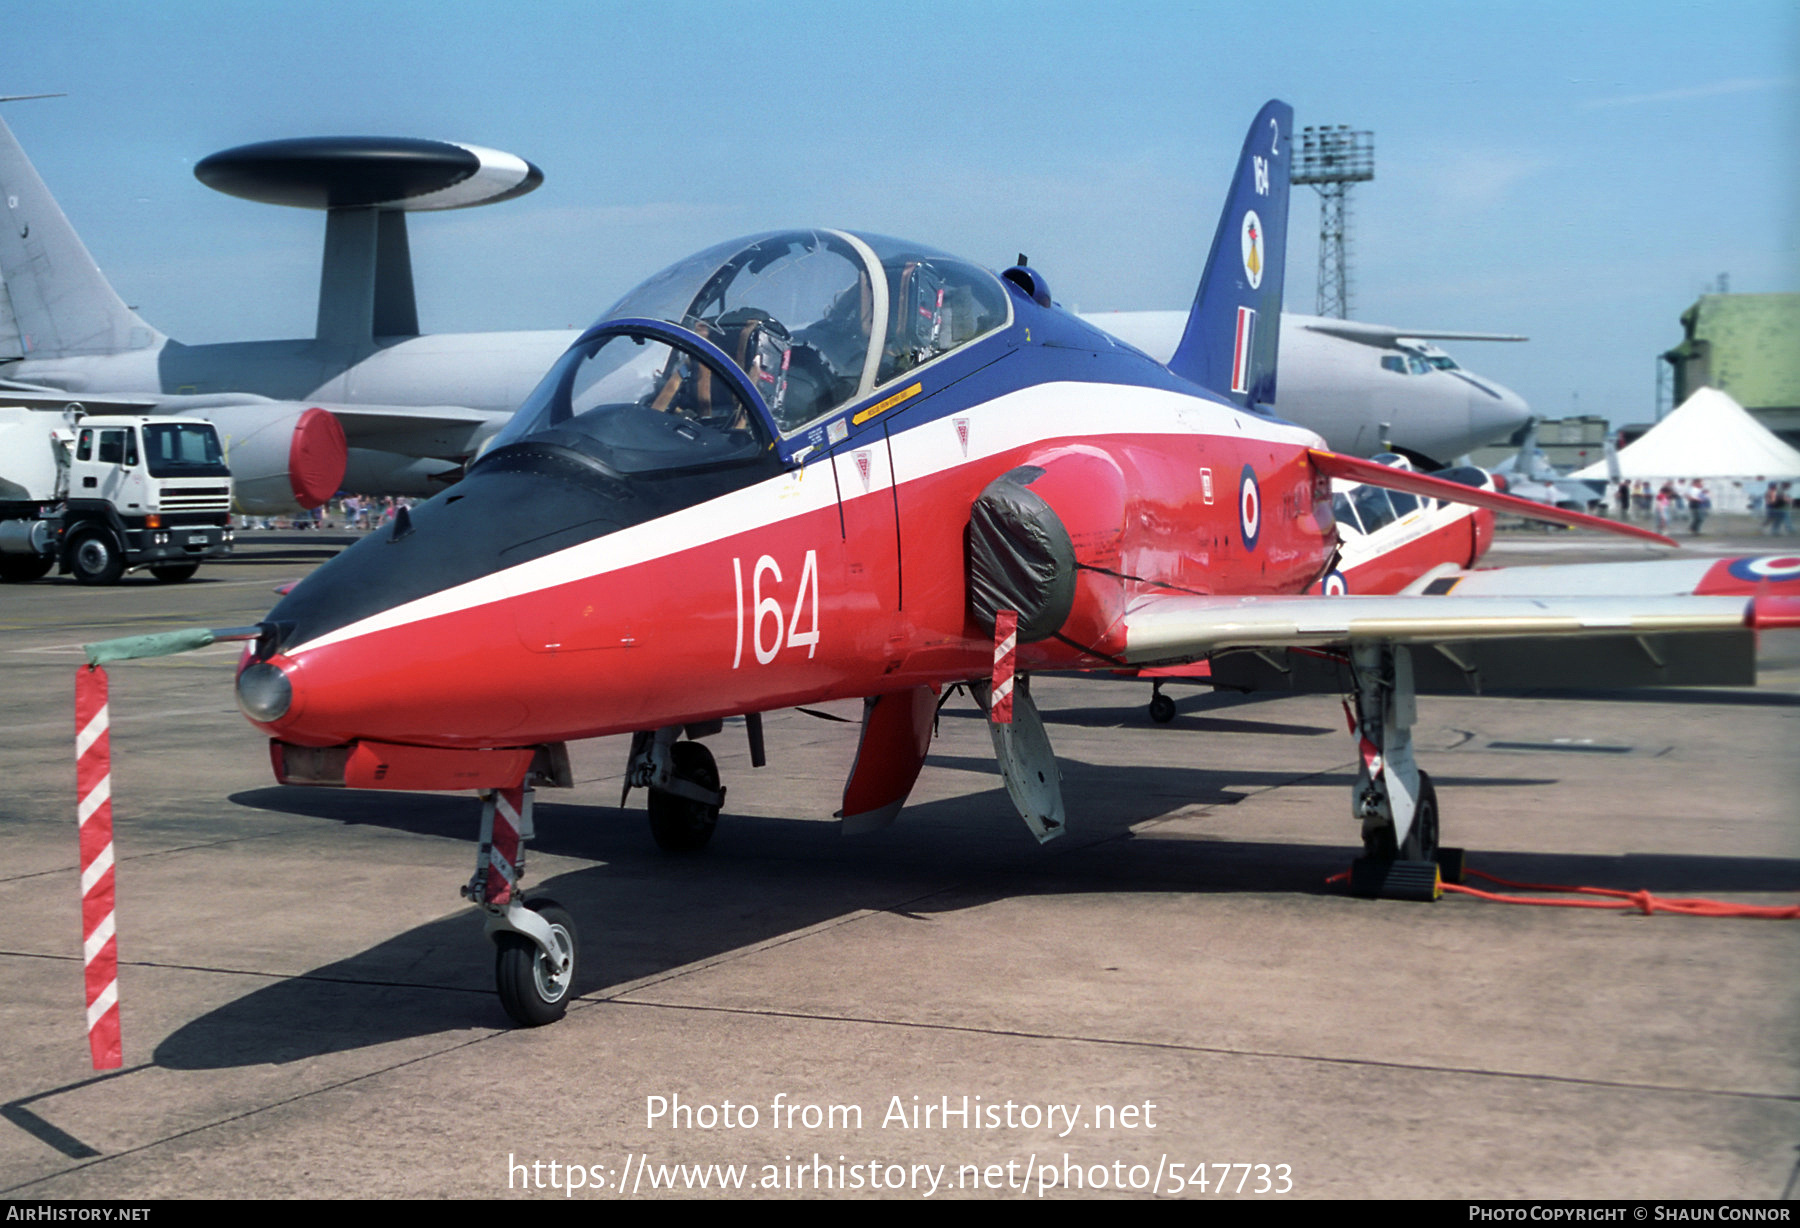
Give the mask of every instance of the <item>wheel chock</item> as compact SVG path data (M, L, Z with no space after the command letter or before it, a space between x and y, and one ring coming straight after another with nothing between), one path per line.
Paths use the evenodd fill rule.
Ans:
M1461 884L1464 880L1464 872L1465 850L1461 848L1452 848L1440 847L1435 855L1442 882L1446 884Z
M1361 857L1351 863L1350 893L1365 898L1398 899L1431 902L1441 897L1441 882L1438 863L1434 861L1389 860Z

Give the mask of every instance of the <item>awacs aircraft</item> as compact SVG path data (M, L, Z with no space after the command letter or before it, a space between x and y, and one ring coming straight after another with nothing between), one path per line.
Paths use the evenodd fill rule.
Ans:
M325 210L328 218L316 336L306 339L186 347L151 327L118 299L6 126L0 123L0 187L12 225L0 237L0 395L13 402L196 414L212 420L226 440L241 510L269 513L319 505L340 486L363 493L429 496L449 486L578 333L558 331L419 336L406 229L407 212L464 207L512 198L537 186L542 174L521 159L480 147L398 138L325 138L273 141L228 150L200 161L195 173L211 187L262 202ZM1280 376L1283 416L1318 431L1332 447L1362 456L1391 445L1420 458L1446 459L1515 429L1526 417L1522 401L1492 381L1468 375L1419 338L1485 335L1421 332L1399 340L1393 330L1353 322L1284 316ZM1187 323L1182 312L1095 315L1091 320L1166 362ZM16 322L5 319L9 290Z
M1762 560L1583 568L1579 578L1508 585L1508 572L1467 572L1476 544L1469 528L1398 595L1309 595L1341 562L1331 478L1662 540L1654 534L1326 450L1316 433L1272 417L1289 179L1291 109L1272 101L1251 124L1183 340L1167 367L1054 306L1040 270L1017 266L997 275L924 246L830 229L791 230L724 243L668 268L626 295L567 351L461 483L327 562L293 588L254 630L236 682L240 707L269 736L277 779L293 784L486 792L476 874L465 892L487 912L503 1005L521 1023L546 1023L564 1012L577 951L573 918L546 899L522 900L515 871L536 785L568 784L568 741L631 731L627 786L646 788L653 835L671 851L706 845L726 795L704 738L742 714L756 764L764 761L760 712L829 699L864 698L864 726L840 812L847 832L893 822L922 768L945 689L967 683L984 708L1009 795L1040 840L1066 830L1056 760L1029 688L1036 670L1120 671L1199 661L1326 673L1355 710L1363 763L1351 797L1366 847L1358 890L1430 896L1438 885L1436 794L1410 753L1418 683L1480 684L1502 662L1574 642L1564 680L1744 681L1758 626L1799 624L1800 565Z
M117 297L8 129L0 122L0 199L7 224L0 227L0 397L9 403L203 416L217 426L226 445L240 510L270 513L320 505L341 487L369 493L430 495L452 482L572 338L564 331L419 336L406 231L406 212L467 207L520 195L541 182L541 172L521 159L489 149L434 141L361 138L277 141L222 152L200 162L195 171L206 183L237 195L327 211L317 333L310 339L185 346L151 327Z
M1490 378L1465 370L1431 340L1524 342L1522 335L1398 328L1322 317L1282 314L1279 413L1318 432L1332 449L1361 457L1391 448L1435 468L1484 444L1510 435L1530 419L1524 399ZM1174 354L1187 322L1183 312L1098 313L1084 318L1163 361Z

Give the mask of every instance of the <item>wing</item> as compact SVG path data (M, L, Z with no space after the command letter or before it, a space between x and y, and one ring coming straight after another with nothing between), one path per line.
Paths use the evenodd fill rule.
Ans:
M1405 594L1395 596L1211 597L1174 594L1141 597L1124 615L1124 661L1150 667L1209 656L1216 684L1247 689L1342 690L1344 650L1360 641L1411 645L1418 690L1466 692L1492 688L1753 684L1756 632L1773 627L1800 627L1800 557L1775 557L1724 560L1684 560L1467 572L1448 566L1427 574Z
M159 412L159 406L165 398L156 395L116 393L96 394L75 393L50 387L9 380L0 380L0 400L7 404L36 409L62 409L71 405L79 405L91 411L129 413Z
M1353 321L1318 318L1310 320L1303 325L1307 330L1381 348L1395 348L1400 340L1502 341L1521 342L1529 339L1523 335L1435 330L1404 329Z
M340 403L325 401L284 402L251 393L217 393L193 395L72 392L47 386L0 379L0 402L40 409L60 409L75 404L90 412L175 414L206 418L208 411L236 410L245 407L265 407L272 417L301 408L320 408L332 413L343 429L347 446L413 457L459 462L467 461L486 438L501 427L511 415L453 405L421 406Z
M1555 507L1548 504L1467 485L1435 476L1313 448L1308 454L1317 469L1331 477L1426 496L1546 522L1634 537L1674 548L1679 542L1635 525Z

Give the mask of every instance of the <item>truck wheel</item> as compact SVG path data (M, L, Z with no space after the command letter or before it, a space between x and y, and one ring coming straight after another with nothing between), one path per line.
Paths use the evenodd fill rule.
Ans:
M117 583L125 569L124 557L111 535L103 531L90 531L79 535L69 548L71 569L78 583L85 585L109 585Z
M176 564L153 565L150 569L152 574L157 581L167 583L174 583L188 580L196 574L199 567L199 563L180 563Z
M13 583L34 581L46 575L54 564L54 560L35 556L0 556L0 582Z

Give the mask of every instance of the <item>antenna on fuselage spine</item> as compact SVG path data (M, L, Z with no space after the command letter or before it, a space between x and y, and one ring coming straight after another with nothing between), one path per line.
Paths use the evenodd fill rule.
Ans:
M509 199L535 189L544 179L539 168L513 155L473 145L408 138L338 137L270 141L228 149L203 159L194 167L197 179L218 191L267 203L327 211L316 336L321 343L366 350L377 337L415 336L419 330L405 213L470 207Z

